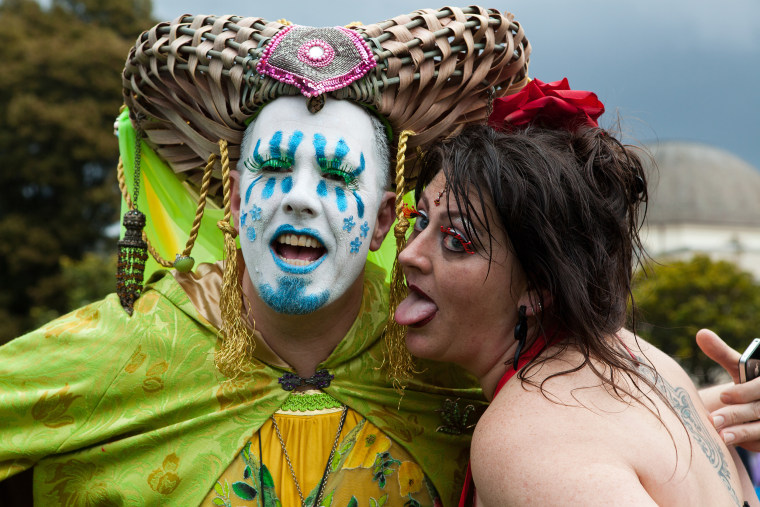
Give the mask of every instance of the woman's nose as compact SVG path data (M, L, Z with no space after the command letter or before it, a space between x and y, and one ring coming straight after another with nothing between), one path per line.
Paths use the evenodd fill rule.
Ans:
M431 251L431 229L429 228L420 232L414 231L410 237L405 247L400 253L398 259L401 266L406 271L410 269L416 269L426 274L432 270L432 263L430 255Z

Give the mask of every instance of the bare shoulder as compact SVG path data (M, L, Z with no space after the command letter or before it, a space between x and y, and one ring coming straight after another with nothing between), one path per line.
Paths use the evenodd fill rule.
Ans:
M637 505L655 505L638 479L635 458L629 436L641 422L639 414L629 414L633 409L629 403L612 398L593 372L581 370L546 381L543 392L534 386L523 384L515 377L505 386L479 421L472 442L471 461L479 499L483 505L530 504L558 505L583 504L619 504L622 496ZM557 371L566 369L568 364L556 363L544 366L541 374L534 381L540 381ZM655 445L656 437L646 445Z
M615 375L619 390L611 389L589 366L573 369L581 358L571 352L544 364L529 378L533 383L542 385L542 389L513 377L496 397L479 422L473 437L471 459L474 479L481 505L561 504L722 505L738 501L742 495L736 469L725 446L714 431L691 380L675 361L647 343L624 335L621 339L632 355L632 364L642 363L654 366L637 369L650 383L642 383L638 376ZM603 377L610 373L603 365L594 364Z

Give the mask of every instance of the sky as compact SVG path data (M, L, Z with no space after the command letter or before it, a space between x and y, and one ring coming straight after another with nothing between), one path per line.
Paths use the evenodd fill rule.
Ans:
M595 91L607 108L600 125L612 128L620 118L626 141L648 143L674 140L699 142L727 150L760 170L760 0L724 0L720 2L701 0L496 0L481 5L511 12L522 25L532 46L529 74L544 81L555 81L567 76L572 88ZM367 24L377 22L424 7L439 8L446 3L433 4L428 1L390 0L379 2L336 0L323 3L301 0L272 1L236 0L153 0L155 19L169 21L182 14L234 14L276 20L284 18L294 23L315 26L343 25L358 20Z

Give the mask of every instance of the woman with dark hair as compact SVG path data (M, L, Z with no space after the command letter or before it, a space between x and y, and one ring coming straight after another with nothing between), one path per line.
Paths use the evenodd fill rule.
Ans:
M759 504L745 470L716 432L689 376L668 356L625 329L633 269L644 253L638 233L647 196L646 178L637 149L623 145L595 122L604 109L594 94L569 90L566 81L547 84L534 80L521 94L496 102L489 124L471 127L425 154L423 170L417 184L414 232L400 258L410 293L395 312L397 323L408 326L406 344L414 356L459 364L478 377L490 405L477 424L471 447L471 476L460 505L640 505L726 505Z

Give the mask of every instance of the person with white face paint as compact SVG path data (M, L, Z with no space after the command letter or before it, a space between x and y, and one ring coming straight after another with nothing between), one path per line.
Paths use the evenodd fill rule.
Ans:
M361 276L369 248L378 249L392 221L394 194L388 190L388 143L383 130L379 132L367 111L353 103L328 99L323 110L314 115L304 107L303 100L295 97L282 97L265 106L255 122L248 127L241 149L240 186L241 211L240 218L241 247L256 295L275 312L290 315L309 314L337 303L344 305L360 300Z
M117 293L4 346L0 358L0 479L34 466L35 496L47 505L122 503L157 505L453 505L464 477L471 427L483 403L482 394L464 370L421 363L409 376L396 329L390 322L387 272L366 257L380 246L396 217L395 237L402 243L407 225L401 199L413 180L419 151L465 124L485 121L490 98L515 92L526 84L529 43L511 15L471 5L465 8L426 9L374 25L318 28L232 16L189 16L158 25L139 38L124 67L125 111L120 122L123 193L129 207L120 251ZM189 254L211 249L207 224L216 222L224 237L223 261L195 264ZM148 258L141 228L145 222L151 253L172 272L156 272L143 288L141 268ZM181 227L183 201L193 199L194 217ZM191 230L184 251L173 231Z
M397 328L386 327L390 300L398 296L395 283L389 291L384 270L366 259L366 253L378 247L394 214L401 218L393 230L398 245L405 241L403 195L413 184L417 152L469 123L485 121L490 98L513 93L525 86L530 45L512 15L472 6L422 10L369 26L315 28L234 16L186 16L143 33L130 53L123 76L126 109L119 119L120 179L128 208L120 251L117 294L76 311L0 348L0 480L34 467L34 501L46 505L454 505L462 483L472 428L484 401L472 378L456 368L421 362L410 376ZM143 288L142 269L148 255L141 228L144 223L152 255L172 272L156 272ZM386 175L388 157L378 148L387 142L395 153L395 171ZM224 232L224 261L219 261L221 236L213 236L215 224ZM239 266L235 234L245 263ZM404 379L403 397L393 379ZM194 269L191 253L204 261ZM393 180L395 201L386 191ZM191 201L189 217L181 210Z

